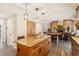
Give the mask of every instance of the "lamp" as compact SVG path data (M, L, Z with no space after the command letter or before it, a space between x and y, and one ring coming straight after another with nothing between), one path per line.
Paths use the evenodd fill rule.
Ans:
M44 17L45 13L43 11L41 14L43 17L44 18ZM43 18L42 22L40 22L44 24L44 19Z
M28 15L25 11L24 18L24 19L28 19Z
M36 17L35 21L38 22L39 22L39 19Z
M38 10L40 9L36 8L35 9L37 13L37 16L35 20L37 21L35 22L39 22L38 14Z

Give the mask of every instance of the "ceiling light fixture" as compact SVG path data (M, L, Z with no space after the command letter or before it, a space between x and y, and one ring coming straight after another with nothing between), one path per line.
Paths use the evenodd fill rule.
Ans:
M25 4L25 10L24 19L27 20L28 18L27 8L27 4Z
M41 18L45 18L44 17L45 14L43 11L41 14L43 17ZM45 23L44 19L42 21L43 25Z
M24 15L24 19L28 19L28 14L26 12Z
M37 15L36 20L35 18L36 22L39 22L38 10L40 9L36 8L35 8Z

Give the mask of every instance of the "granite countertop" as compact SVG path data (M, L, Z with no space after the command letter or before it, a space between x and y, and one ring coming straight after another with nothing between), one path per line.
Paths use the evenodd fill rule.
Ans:
M79 45L79 37L73 36L72 35L72 39Z
M32 37L31 37L27 39L22 39L15 41L18 43L24 45L28 47L31 47L40 42L48 38L50 38L50 36L49 35L45 35L37 39Z

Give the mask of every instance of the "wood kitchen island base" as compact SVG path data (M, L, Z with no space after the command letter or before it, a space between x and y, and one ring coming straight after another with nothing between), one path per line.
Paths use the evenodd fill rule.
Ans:
M72 48L72 55L75 56L79 56L79 37L74 36L74 38L73 36L71 42Z
M43 56L47 55L51 48L51 37L47 35L44 36L44 37L37 39L30 39L24 40L26 39L20 40L18 40L17 43L17 56Z

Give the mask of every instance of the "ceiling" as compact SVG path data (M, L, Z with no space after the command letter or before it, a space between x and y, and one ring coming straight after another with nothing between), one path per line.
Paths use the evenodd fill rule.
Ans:
M25 12L23 11L25 8L25 4L26 6L26 8L29 15L29 18L35 20L37 17L41 20L47 21L60 20L74 18L76 11L75 10L78 5L79 4L71 3L27 3L29 4L25 3L27 4L18 3L12 4L14 3L10 4L12 3L6 4L2 4L4 3L0 4L0 18L6 18L12 15L17 14L15 13L22 11L20 12ZM34 9L38 8L40 10L37 11ZM45 15L40 14L42 13L45 13Z
M5 19L13 15L15 15L21 12L24 12L24 7L26 7L22 4L18 4L10 3L0 3L0 19Z
M39 3L39 4L29 4L27 5L27 12L28 12L29 16L31 19L34 19L38 17L40 20L45 20L45 21L53 21L53 20L64 20L64 19L71 19L75 17L75 13L77 12L75 10L78 5L78 4L74 4L74 3L44 3L44 4ZM37 11L35 10L35 8L38 8L39 10ZM45 15L43 15L41 13L45 13ZM38 16L37 16L38 15Z

